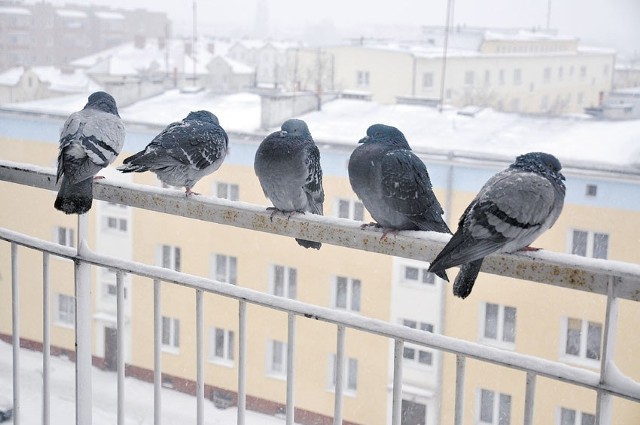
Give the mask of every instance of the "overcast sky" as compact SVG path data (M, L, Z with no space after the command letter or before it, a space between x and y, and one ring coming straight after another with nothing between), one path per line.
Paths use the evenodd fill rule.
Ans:
M421 25L445 25L447 0L395 0L391 1L369 0L321 0L317 1L291 0L197 0L198 18L198 29L201 34L229 35L234 36L253 35L259 10L263 11L259 16L266 16L269 34L275 38L307 35L316 39L347 36L354 37L378 34L386 35L385 29L402 25L413 25L416 29ZM452 0L454 5L454 24L473 26L516 27L546 27L548 6L551 5L550 25L565 35L576 35L588 44L612 47L640 57L640 0L471 0ZM187 0L91 0L95 3L112 5L116 7L139 7L167 12L175 23L174 28L183 32L192 26L192 2ZM58 5L68 0L54 0Z

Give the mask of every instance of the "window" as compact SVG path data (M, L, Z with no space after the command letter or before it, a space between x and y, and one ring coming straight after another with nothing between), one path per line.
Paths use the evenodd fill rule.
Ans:
M504 85L505 83L505 73L504 69L500 69L499 72L499 76L498 80L500 85Z
M236 184L217 182L215 185L215 195L216 197L230 200L235 201L239 200L239 186Z
M560 420L559 425L595 425L595 415L577 411L575 410L564 408L560 408Z
M505 344L511 345L515 343L516 327L516 308L497 304L485 303L484 318L481 331L481 339L490 342Z
M287 343L281 342L282 341L270 340L267 351L268 359L267 358L268 369L268 373L272 375L282 376L286 376L287 364Z
M558 69L558 78L559 80L563 80L564 74L564 70L562 66L561 65Z
M581 230L573 230L571 234L571 253L577 255L588 257L604 259L608 258L608 249L609 235L605 233L601 233Z
M340 218L345 218L360 221L364 221L364 206L361 202L353 200L343 199L338 199L338 207L337 216Z
M416 402L408 400L403 399L401 406L401 425L426 425L426 418L427 408L426 404Z
M434 78L433 73L429 72L430 73L423 73L422 78L422 84L423 88L428 89L433 88L434 84Z
M464 80L464 84L467 86L472 86L474 83L474 79L475 75L473 71L466 71L465 74Z
M551 68L549 67L545 67L543 73L543 79L545 83L549 83L551 79Z
M491 73L489 70L485 70L484 77L484 85L485 87L490 86L491 82Z
M414 346L410 344L404 345L403 357L406 361L423 366L429 366L433 364L433 352L420 346ZM431 324L406 319L402 319L402 324L413 329L418 329L429 332L433 332L433 325Z
M350 358L345 359L343 372L344 372L343 382L345 390L354 394L357 390L358 370L358 359ZM337 354L330 354L330 381L331 383L330 388L335 390L336 382L336 378Z
M162 343L163 349L170 351L179 351L179 338L180 334L179 329L179 319L162 316Z
M540 109L543 111L547 111L549 107L549 98L547 95L543 95L541 99L540 105Z
M58 226L56 229L55 235L57 243L61 245L70 247L74 247L74 229L70 228L62 227Z
M582 105L584 101L584 95L582 92L577 94L577 103L578 105Z
M335 278L334 291L334 302L333 307L358 312L360 311L361 285L361 281L357 279L353 279L339 276Z
M513 77L513 84L516 85L521 85L522 83L522 70L519 68L515 69L514 68Z
M55 298L55 319L57 323L62 325L73 326L75 322L75 297L68 295L62 294L58 294Z
M591 184L587 184L586 187L586 196L591 197L596 197L597 195L597 189L598 189L597 185Z
M176 271L180 271L181 267L181 251L180 247L165 245L160 245L160 264L162 267L172 269Z
M580 78L586 78L587 74L587 70L586 66L582 65L584 66L580 66L579 74Z
M602 324L573 318L566 318L566 330L564 352L566 355L578 358L597 361L600 360L602 332Z
M361 87L368 87L370 83L370 73L367 71L357 71L357 85Z
M126 218L121 218L109 216L103 217L105 230L120 232L127 232L128 226L128 222Z
M233 365L234 359L234 331L218 328L210 328L210 348L209 361L229 365Z
M427 284L431 285L435 284L435 274L428 272L428 266L423 267L403 266L403 279L405 282L421 284Z
M297 269L278 265L272 266L271 281L271 294L292 299L296 299L297 295Z
M511 396L506 394L499 393L481 388L479 395L479 424L504 425L510 425L511 401Z
M214 254L212 261L212 275L213 279L223 282L235 285L237 284L237 257L218 254Z
M609 75L609 65L607 64L606 63L603 67L603 76L605 76L605 77Z

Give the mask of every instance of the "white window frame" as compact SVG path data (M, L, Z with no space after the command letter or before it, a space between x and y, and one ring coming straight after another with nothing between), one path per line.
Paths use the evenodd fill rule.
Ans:
M124 217L120 217L111 215L103 215L102 219L103 221L103 230L111 233L126 234L129 229L128 223L128 219Z
M435 361L435 353L431 350L418 345L408 343L404 345L403 356L403 361L406 365L423 369L433 368ZM411 319L403 319L398 320L400 324L407 327L433 333L435 327L432 324ZM420 362L420 355L425 355L429 357L429 362ZM411 352L413 352L413 356L409 357L407 355Z
M475 82L475 72L472 70L468 70L470 71L465 71L464 76L464 86L474 86Z
M341 276L336 276L333 278L332 289L332 306L337 309L360 313L362 306L361 302L362 300L362 280ZM338 306L338 289L341 281L346 284L345 295L345 306ZM356 286L359 290L355 290Z
M167 316L162 316L162 320L161 327L162 325L161 339L162 351L174 354L178 354L180 350L180 320L176 318ZM165 338L165 331L168 331L168 342Z
M209 362L228 367L233 367L235 359L235 332L232 330L216 327L209 327L209 334L210 341L209 348L209 356L208 358ZM217 337L219 333L222 334L222 356L218 355L218 341Z
M282 265L273 264L270 268L269 279L269 292L274 295L292 299L297 299L297 292L298 288L297 281L297 270L298 269ZM276 278L280 269L282 273L282 282L276 282Z
M557 425L582 425L583 417L587 415L593 417L593 423L596 424L596 419L594 414L592 414L576 410L563 407L559 407L557 417ZM575 416L573 423L569 424L563 423L562 418L563 411L573 412Z
M214 182L213 185L214 195L219 198L223 199L227 199L233 201L239 201L239 185L234 183L224 182Z
M75 230L72 228L61 226L56 226L54 232L54 241L59 244L63 246L71 247L75 247Z
M405 284L422 288L435 288L436 276L428 271L429 264L422 263L425 265L411 264L401 264L399 280L404 284ZM412 273L418 272L416 278L410 277L407 274Z
M513 85L517 86L522 85L523 81L522 68L515 68L513 71Z
M211 261L211 278L218 281L235 285L237 284L238 261L237 257L223 254L212 254ZM224 271L218 271L218 265L223 263Z
M434 88L434 73L432 72L423 72L422 77L422 88L425 89L429 90Z
M182 256L181 247L164 244L160 244L162 245L158 245L158 265L162 267L171 269L177 271L181 271L181 266ZM168 253L168 256L164 255Z
M286 379L288 356L288 344L282 341L269 339L267 343L267 347L266 351L267 355L267 374L268 376L280 379Z
M342 198L338 198L335 203L335 216L339 218L345 218L357 221L364 221L365 213L365 209L363 203L359 201L351 199ZM346 206L347 210L347 214L342 214L342 206Z
M585 257L594 258L599 258L608 259L609 254L611 235L605 232L598 232L590 230L573 228L569 230L568 252L577 255L581 255L578 251L575 245L575 239L578 232L586 233ZM596 251L596 237L606 237L607 242L606 245L606 253L604 257L601 256L595 257Z
M504 397L509 397L509 415L507 424L510 425L512 422L511 418L513 403L513 398L510 394L502 393L484 388L477 388L476 399L477 425L502 425L506 423L500 420L500 408ZM493 395L493 400L491 416L492 416L490 423L482 419L482 397L483 391Z
M59 326L69 328L73 328L75 324L75 296L61 293L56 293L54 299L54 308L55 314L54 323Z
M345 359L343 371L344 374L343 379L343 386L344 394L350 396L356 396L358 387L358 360L347 356ZM333 353L329 355L329 366L328 375L329 373L328 386L330 392L335 392L336 382L336 377L337 355Z
M560 350L560 359L563 361L593 368L598 368L601 362L603 345L603 337L604 329L603 324L598 322L576 318L568 317L563 317L561 329L562 334L560 339L561 343ZM580 338L578 352L577 354L572 354L567 352L567 348L569 327L569 320L580 321ZM588 338L588 332L590 324L591 325L600 327L600 335L597 359L587 358Z
M517 308L512 306L508 306L500 304L490 303L484 302L480 310L481 314L481 317L479 321L479 341L488 345L492 345L511 350L515 349L515 343L517 336ZM487 331L487 315L489 306L493 306L497 307L496 326L496 334L495 338L486 335ZM514 319L513 341L505 340L506 317L505 312L506 309L513 310L515 314Z
M370 85L370 71L358 70L357 73L357 86L360 87L369 87Z

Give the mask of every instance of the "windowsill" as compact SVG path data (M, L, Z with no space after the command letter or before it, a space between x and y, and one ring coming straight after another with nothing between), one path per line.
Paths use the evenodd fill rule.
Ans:
M434 368L433 364L426 364L417 362L414 360L404 359L403 357L403 366L404 366L411 369L422 371L432 371L435 369Z
M399 282L401 285L415 289L417 289L433 291L436 289L436 285L434 281L434 283L424 283L415 281L405 280L400 280Z
M561 354L559 360L563 362L577 366L584 367L592 369L599 369L601 364L601 360L590 359L578 356L571 355L567 354Z
M162 352L165 353L175 355L179 355L180 353L180 352L179 348L168 346L163 345L161 349Z
M479 342L485 345L494 347L506 350L513 351L515 350L515 343L500 341L493 339L481 337L480 339L479 337Z
M356 398L357 396L357 391L352 390L348 389L344 389L343 394L344 395L352 398ZM327 391L333 394L335 394L335 388L333 387L327 389Z
M209 363L215 365L229 368L233 368L234 366L234 362L235 361L218 358L214 358L208 360Z
M74 329L74 323L68 323L60 321L53 321L54 325L63 328L70 329Z

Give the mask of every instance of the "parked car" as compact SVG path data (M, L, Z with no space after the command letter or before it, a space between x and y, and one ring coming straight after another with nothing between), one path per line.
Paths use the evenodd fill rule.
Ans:
M13 414L13 404L11 399L0 395L0 422L7 421L12 418Z

